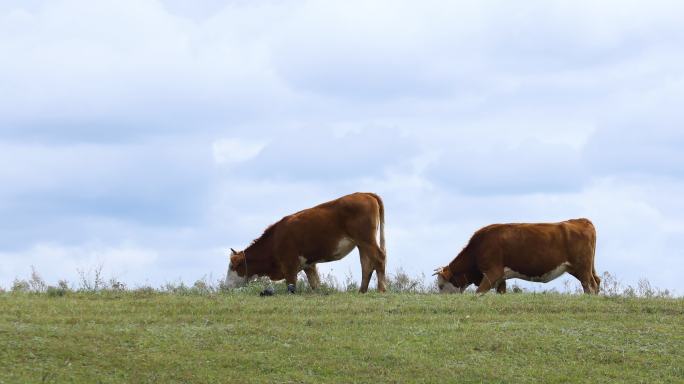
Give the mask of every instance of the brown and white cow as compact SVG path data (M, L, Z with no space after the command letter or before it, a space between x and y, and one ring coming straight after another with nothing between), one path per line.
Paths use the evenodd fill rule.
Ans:
M380 197L372 193L354 193L287 216L266 229L263 234L244 250L239 252L232 250L226 281L227 287L235 287L257 276L268 276L272 281L286 279L289 291L293 292L299 271L304 271L311 287L315 289L319 286L319 277L316 267L317 263L340 260L358 246L360 255L362 272L360 291L366 293L373 270L377 275L379 291L385 291L385 266L386 258L384 228L384 206ZM376 237L378 230L380 239L378 244Z
M598 293L600 282L594 267L596 236L595 228L589 219L579 218L556 223L540 223L496 224L487 226L475 232L466 246L450 264L437 270L439 291L443 293L462 292L472 283L478 286L477 293L484 293L495 287L500 294L506 291L506 279L517 278L535 282L548 282L567 272L577 278L581 283L585 293Z

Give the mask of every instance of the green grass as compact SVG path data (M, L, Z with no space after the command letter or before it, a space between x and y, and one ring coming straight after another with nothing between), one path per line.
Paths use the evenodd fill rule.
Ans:
M68 293L62 296L30 293L0 293L0 383L22 383L45 382L68 383L220 382L241 383L291 382L295 383L348 382L645 382L684 382L684 298L630 298L551 294L465 295L348 293L285 295L263 298L250 293L194 295L130 292Z

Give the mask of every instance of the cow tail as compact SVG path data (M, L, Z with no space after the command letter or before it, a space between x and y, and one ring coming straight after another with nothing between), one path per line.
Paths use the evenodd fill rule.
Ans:
M596 274L595 263L596 241L596 231L594 226L592 222L588 220L592 230L592 273L597 285L597 289L600 289L601 280L597 273Z
M379 195L375 194L371 194L376 200L378 204L379 208L379 227L380 247L382 252L386 254L385 241L385 233L384 229L385 225L385 213L383 200L381 199Z

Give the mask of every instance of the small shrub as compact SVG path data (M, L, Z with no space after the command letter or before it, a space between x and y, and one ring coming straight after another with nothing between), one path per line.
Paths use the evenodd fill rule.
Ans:
M576 279L565 279L563 282L563 289L562 293L569 294L581 294L583 293L583 289L581 285Z
M109 289L115 291L125 291L126 287L125 283L121 282L114 278L109 279L108 287Z
M52 286L48 286L46 291L49 298L50 297L60 297L64 296L68 293L68 289L66 289L59 287Z
M286 283L282 282L276 284L272 283L269 278L265 277L259 277L249 282L245 286L232 290L238 292L244 292L244 293L257 295L261 292L268 287L272 287L275 292L284 293L288 292L287 291Z
M161 288L162 293L163 292L176 294L185 295L189 293L190 289L184 282L179 280L177 283L168 282L164 284Z
M85 271L86 270L77 269L79 276L80 291L95 292L100 290L106 288L102 272L103 267L104 266L100 265L95 268L91 270Z
M199 280L198 280L193 284L192 289L193 293L202 295L206 295L214 293L217 290L205 279L207 278L203 278Z
M66 290L71 290L67 281L63 279L58 281L58 288Z
M629 285L622 291L622 295L626 297L632 298L637 296L636 290L630 285Z
M193 288L200 290L204 290L208 291L212 289L211 288L207 282L203 279L199 279L201 280L196 280L194 284L193 283Z
M354 279L352 274L350 270L345 276L344 287L343 285L343 290L347 292L351 292L358 291L360 287L359 288L359 283Z
M148 285L144 286L137 287L131 291L135 297L148 297L158 293L158 291L152 287Z
M296 292L311 292L313 291L311 287L308 282L308 280L303 273L300 273L297 279L296 284Z
M14 280L11 288L11 292L16 293L22 293L29 292L30 290L30 285L28 281L15 278L15 280Z
M40 275L39 275L34 266L31 266L31 275L28 283L30 287L30 291L35 292L45 292L47 289L47 285Z
M424 285L425 277L422 273L420 276L414 278L409 275L400 268L394 274L390 274L387 279L386 283L388 291L399 293L421 293L428 292L429 288Z
M607 296L616 297L640 297L649 298L658 297L667 298L672 297L672 293L668 289L663 290L653 287L647 279L640 279L637 284L636 288L629 285L625 287L619 282L615 276L606 271L602 275L602 279L600 293Z
M335 293L339 291L339 284L335 276L330 273L322 276L319 276L320 280L320 285L319 289L320 293L327 294Z
M195 281L192 286L187 286L184 282L180 280L177 282L166 282L160 289L161 292L182 295L206 295L213 294L220 291L231 291L226 287L224 282L219 282L215 285L209 282L206 276L201 279Z
M621 284L616 278L616 277L611 274L606 270L601 276L600 293L601 293L607 296L619 296L623 292Z
M230 290L230 289L227 285L225 279L221 279L219 280L218 281L218 290L221 292L229 292Z
M643 297L650 298L654 296L656 292L655 291L651 286L650 282L648 280L644 279L640 279L638 282L637 291L638 295Z

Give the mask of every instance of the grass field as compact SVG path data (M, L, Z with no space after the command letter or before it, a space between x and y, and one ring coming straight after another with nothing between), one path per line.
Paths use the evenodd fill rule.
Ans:
M250 383L287 382L291 383L408 382L684 382L684 298L633 298L554 294L465 295L348 293L283 295L261 298L251 292L198 295L183 295L145 291L70 293L63 296L31 293L0 293L0 383L69 382L87 383L204 382Z

